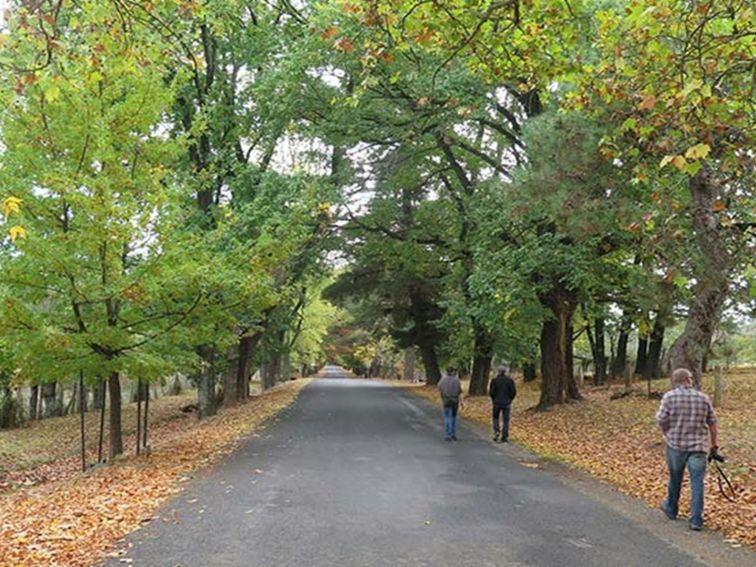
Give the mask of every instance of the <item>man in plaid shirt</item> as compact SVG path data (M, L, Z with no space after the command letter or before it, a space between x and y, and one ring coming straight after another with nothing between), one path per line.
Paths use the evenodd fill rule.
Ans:
M691 509L690 528L697 531L701 530L703 523L704 491L704 478L707 460L707 450L717 450L717 420L709 397L693 387L692 375L687 369L679 368L672 373L671 383L674 388L663 396L656 418L658 424L666 440L666 458L669 471L668 494L662 508L668 518L673 520L677 517L678 505L684 470L687 464L691 485Z

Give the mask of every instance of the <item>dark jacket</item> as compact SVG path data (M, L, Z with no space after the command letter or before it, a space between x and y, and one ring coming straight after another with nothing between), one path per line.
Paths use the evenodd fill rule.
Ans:
M509 405L516 396L516 386L514 380L504 374L500 374L491 381L489 388L489 394L495 406L504 406Z

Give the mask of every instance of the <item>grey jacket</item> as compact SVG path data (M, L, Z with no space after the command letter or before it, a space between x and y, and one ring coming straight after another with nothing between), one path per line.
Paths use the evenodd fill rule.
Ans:
M462 392L461 384L459 378L454 375L445 375L439 382L437 387L442 399L444 405L453 405L459 403L459 398Z

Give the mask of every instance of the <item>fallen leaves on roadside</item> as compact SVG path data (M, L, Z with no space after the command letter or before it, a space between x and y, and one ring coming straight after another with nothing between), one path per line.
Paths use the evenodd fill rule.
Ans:
M623 387L583 388L584 401L555 407L545 412L536 412L531 409L538 403L539 383L520 384L512 412L510 439L543 456L567 463L609 482L626 494L641 498L653 508L657 508L666 494L667 472L664 455L664 445L654 419L660 401L645 396L645 383L635 385L639 389L632 395L610 401L610 395ZM723 405L717 409L720 447L729 460L724 466L737 490L737 501L729 502L719 493L715 476L708 473L706 483L706 525L723 533L731 543L756 546L756 373L751 369L747 371L733 371L726 377ZM483 396L466 398L464 416L490 428L490 399ZM404 383L407 389L437 404L439 395L434 388L412 386ZM689 487L687 474L680 503L682 517L689 512ZM704 388L710 395L713 390L713 377L705 376ZM668 381L653 381L653 388L667 390ZM520 463L533 469L533 463Z
M233 450L248 433L292 403L307 380L287 383L245 403L202 421L182 421L184 427L161 437L160 427L171 427L170 422L159 425L150 431L154 450L149 454L134 458L123 458L110 467L101 467L63 481L49 482L33 488L22 488L0 497L0 565L64 565L72 567L96 564L117 541L152 517L157 507L171 495L181 490L181 482L189 479L193 471L216 461ZM179 515L173 509L169 522L180 523Z

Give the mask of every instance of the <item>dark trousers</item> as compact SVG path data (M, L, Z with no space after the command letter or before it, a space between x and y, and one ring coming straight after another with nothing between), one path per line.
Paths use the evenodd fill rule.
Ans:
M503 440L508 439L509 433L509 426L511 405L507 404L508 405L494 405L492 415L493 429L495 433L501 432ZM502 425L500 429L499 416L502 416Z

